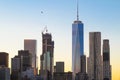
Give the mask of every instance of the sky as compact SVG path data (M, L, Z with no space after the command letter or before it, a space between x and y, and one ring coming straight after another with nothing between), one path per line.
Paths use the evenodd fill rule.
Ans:
M41 41L42 37L41 33L47 25L48 32L52 33L52 37L55 42L54 55L54 63L57 61L64 61L65 63L65 71L71 71L72 55L72 24L75 19L76 21L76 0L0 0L0 52L8 52L10 57L9 62L10 63L12 57L13 57L18 54L18 50L20 50L24 49L24 39L36 39L37 41L37 52L38 58L42 52L42 45ZM102 40L105 39L109 39L110 41L110 54L112 69L112 76L113 80L119 80L120 78L120 61L120 48L120 41L119 43L120 38L119 33L120 35L120 0L79 0L79 18L84 24L84 41L85 47L84 51L87 56L89 56L89 32L98 31L100 31L102 35ZM38 59L38 63L39 61L41 59Z

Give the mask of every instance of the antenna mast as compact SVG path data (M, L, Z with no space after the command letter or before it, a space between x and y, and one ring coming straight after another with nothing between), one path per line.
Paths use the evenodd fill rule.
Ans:
M79 1L77 0L77 21L79 21Z

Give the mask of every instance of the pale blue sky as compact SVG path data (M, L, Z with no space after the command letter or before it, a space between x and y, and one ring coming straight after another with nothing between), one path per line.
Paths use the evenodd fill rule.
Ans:
M55 61L65 61L66 67L66 71L71 70L71 42L72 37L71 33L72 29L72 24L75 19L76 21L76 0L0 0L0 47L0 51L2 51L10 53L10 58L17 54L17 50L23 49L23 42L25 38L37 39L38 43L38 56L40 56L42 47L41 46L41 32L44 28L46 26L48 27L48 31L52 33L53 37L53 39L55 42ZM88 37L89 32L94 31L100 31L102 34L102 39L106 38L110 39L111 53L111 65L112 63L114 69L114 73L116 72L117 76L120 72L120 68L119 70L116 70L120 67L120 63L118 63L118 62L120 55L120 41L119 43L120 37L120 0L79 0L79 9L80 21L81 19L84 24L85 38L85 48L84 52L88 55L89 51L88 52L89 44L89 35ZM43 14L41 14L41 11L43 11ZM117 78L115 79L118 79L118 75Z

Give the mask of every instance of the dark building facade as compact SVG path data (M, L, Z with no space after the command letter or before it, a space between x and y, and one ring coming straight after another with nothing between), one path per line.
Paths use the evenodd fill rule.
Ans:
M9 60L9 56L8 53L4 52L0 52L0 66L3 66L8 67L9 65L8 66L9 62L8 64Z
M54 75L54 79L52 80L72 80L72 72L55 72Z
M54 41L52 41L52 35L51 34L46 32L47 33L42 33L42 55L40 56L41 64L40 68L41 66L40 71L40 75L42 76L43 80L51 80L53 75L53 68L54 70L53 66L54 62L53 64L54 60L53 62L54 58Z
M20 63L21 65L20 61L21 61L19 57L17 56L15 56L15 57L11 59L11 80L21 80L20 77L20 70L21 72L20 67L21 69Z
M81 61L80 60L81 64L81 73L86 73L86 56L84 55L82 55L80 59Z
M32 61L31 63L32 58L31 53L30 54L28 50L19 50L18 53L18 55L11 59L12 64L11 65L11 80L23 80L22 77L22 75L21 75L23 71L25 71L30 68L32 67Z
M87 73L80 72L76 74L75 80L88 80L88 76Z
M111 80L111 71L110 58L110 51L109 40L108 39L104 39L103 42L103 80Z
M18 53L18 57L19 57L21 61L20 60L21 66L20 64L21 68L21 71L26 71L28 69L26 68L32 67L31 59L31 55L28 50L19 50Z
M4 66L0 66L0 80L10 80L10 69L9 68Z
M56 62L56 72L64 72L64 62Z

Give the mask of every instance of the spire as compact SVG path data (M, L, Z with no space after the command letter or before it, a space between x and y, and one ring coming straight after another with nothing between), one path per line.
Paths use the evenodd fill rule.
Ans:
M77 21L79 21L79 1L77 0Z

